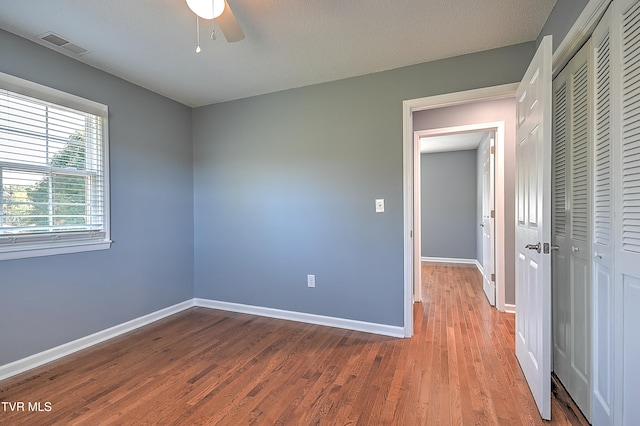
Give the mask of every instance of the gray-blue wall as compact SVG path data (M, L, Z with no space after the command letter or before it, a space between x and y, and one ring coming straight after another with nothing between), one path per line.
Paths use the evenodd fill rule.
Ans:
M476 150L466 150L425 154L421 154L421 224L422 240L421 256L463 259L477 259L477 229L477 154Z
M0 366L189 299L193 298L193 197L191 109L9 33L0 30L0 71L109 105L111 176L111 220L113 245L110 250L0 262Z
M522 78L534 51L534 42L353 78L194 109L195 283L196 297L326 315L397 326L403 326L403 229L402 100L516 82ZM376 214L373 205L376 198L385 198L387 212ZM316 289L306 287L306 274L316 274Z
M537 40L537 45L539 45L545 35L553 35L553 50L555 51L562 41L576 20L589 2L589 0L557 0L556 4L542 29Z

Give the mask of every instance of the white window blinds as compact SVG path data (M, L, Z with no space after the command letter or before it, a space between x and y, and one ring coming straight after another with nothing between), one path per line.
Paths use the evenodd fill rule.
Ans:
M0 253L28 248L56 247L81 242L102 241L108 239L106 167L106 106L103 114L72 107L0 87L0 185L2 189L0 196ZM78 104L76 96L69 95L71 104Z

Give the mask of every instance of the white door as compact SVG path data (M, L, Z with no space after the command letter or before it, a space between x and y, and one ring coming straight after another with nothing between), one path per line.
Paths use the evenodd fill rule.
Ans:
M615 277L615 352L615 364L616 383L614 409L614 424L629 425L640 425L640 363L638 359L640 352L640 134L640 96L639 44L640 40L640 0L622 0L614 3L613 45L614 57L612 70L614 102L613 117L621 121L621 133L619 142L614 139L614 199L615 259L614 263ZM619 96L614 96L619 89Z
M589 57L591 45L589 40L571 60L553 82L554 103L553 148L553 240L559 248L552 258L553 288L552 294L553 324L553 370L587 419L591 418L591 275L590 243L591 239L590 152L592 138L590 109L592 93Z
M517 136L516 157L517 181L516 236L516 355L543 419L550 419L551 411L551 289L551 264L548 252L551 236L551 116L552 40L548 35L542 41L517 91Z
M592 34L592 44L594 67L594 103L593 184L593 218L592 310L592 409L591 422L595 425L613 425L613 394L614 354L613 350L614 332L614 303L615 297L613 279L613 192L612 175L613 171L611 97L611 6Z
M483 284L483 289L491 306L495 306L496 300L495 274L494 261L494 244L493 240L494 232L494 200L494 156L492 152L495 148L495 133L493 130L482 142L482 207L482 221L480 225L482 230L482 239L483 243L482 250Z

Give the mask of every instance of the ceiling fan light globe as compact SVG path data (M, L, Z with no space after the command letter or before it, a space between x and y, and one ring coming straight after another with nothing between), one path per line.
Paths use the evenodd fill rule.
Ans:
M219 17L223 13L225 6L225 0L186 0L187 4L192 11L201 18L209 20Z

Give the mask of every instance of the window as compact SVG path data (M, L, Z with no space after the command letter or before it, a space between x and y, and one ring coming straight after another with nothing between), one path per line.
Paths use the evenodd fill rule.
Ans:
M11 76L0 73L0 207L0 260L110 248L109 219L108 162L108 108L103 105Z

